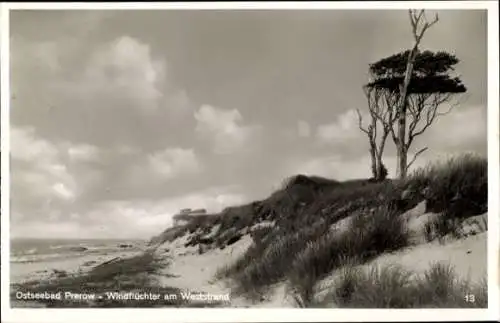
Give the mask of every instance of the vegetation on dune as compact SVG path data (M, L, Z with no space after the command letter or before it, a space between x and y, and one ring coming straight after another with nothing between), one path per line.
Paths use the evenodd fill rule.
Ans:
M447 209L450 216L460 218L476 214L484 213L487 209L488 173L487 160L474 154L462 154L464 155L454 157L444 162L437 162L430 164L426 167L418 169L406 180L408 189L414 194L419 194L423 199L427 200L428 210L431 212L441 212Z
M348 265L342 268L326 298L314 304L319 307L335 305L346 308L476 308L487 308L487 282L484 278L478 283L473 283L458 278L452 266L448 264L438 262L433 264L422 276L398 266L371 267L367 271L353 265Z
M270 285L282 281L288 281L305 305L313 301L315 283L335 270L342 267L345 263L362 264L381 254L405 248L409 243L409 232L402 214L423 200L433 199L428 205L430 211L439 213L436 221L447 221L451 218L455 219L454 227L447 230L438 227L432 228L434 236L441 237L449 234L460 227L460 222L466 218L483 213L487 210L487 161L483 158L467 154L451 159L446 163L433 164L425 168L417 170L403 181L399 180L379 182L361 181L350 181L344 184L339 183L317 195L311 204L295 209L293 200L284 198L282 202L273 204L282 207L274 211L277 216L276 226L262 229L253 234L254 243L241 258L236 261L233 265L220 270L217 276L231 278L236 282L238 291L253 296L263 294ZM348 218L344 231L333 229L332 225ZM280 212L286 213L285 220L281 220ZM447 201L441 204L433 203L435 201ZM456 213L466 209L468 213ZM462 206L456 210L455 204Z
M347 261L358 263L363 263L372 259L381 254L401 249L407 246L409 242L407 229L403 220L395 210L385 206L374 210L370 214L363 212L354 216L348 229L339 233L331 231L315 240L308 243L304 249L296 256L292 267L288 274L289 280L304 301L309 302L314 294L314 286L316 282L323 278L333 270L339 268Z

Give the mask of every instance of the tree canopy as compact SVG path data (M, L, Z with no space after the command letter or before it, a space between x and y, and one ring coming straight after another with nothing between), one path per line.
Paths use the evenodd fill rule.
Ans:
M453 70L455 65L459 63L459 59L456 56L443 51L435 52L427 50L417 53L408 89L408 94L455 93L462 93L466 92L466 88L462 83L461 77L454 77L450 75ZM385 89L392 93L396 93L400 91L400 87L404 81L404 75L406 70L407 58L411 51L407 50L382 59L370 65L369 70L373 80L365 86L369 88L374 88Z

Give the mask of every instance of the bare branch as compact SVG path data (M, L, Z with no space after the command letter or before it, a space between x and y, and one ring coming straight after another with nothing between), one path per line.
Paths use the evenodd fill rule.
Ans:
M443 116L448 114L457 106L455 105L450 105L450 106L446 111L442 112L438 112L437 115L438 116Z
M429 28L440 20L439 19L438 13L436 13L435 16L434 20L432 22L428 23Z
M428 22L426 17L425 14L425 10L420 10L418 14L413 10L410 9L409 13L410 17L410 21L412 28L412 30L415 41L414 49L416 49L418 46L426 31L436 23L439 21L439 17L436 13L434 20L430 22ZM422 29L419 33L418 29L418 25L423 17L424 22L423 24Z
M397 119L398 121L399 115L399 111L396 107L395 109L395 105L398 101L398 99L397 95L388 95L388 94L384 96L386 104L388 110L390 110L389 118L387 119L387 123L385 124L389 129L394 143L398 143L398 138L396 134L395 127L395 123ZM394 100L390 101L392 97Z
M434 122L437 117L449 113L457 105L452 105L448 111L443 112L439 112L439 106L443 103L449 101L452 95L450 92L445 94L432 96L424 94L419 95L419 100L417 109L418 113L419 111L417 120L412 120L409 126L408 145L411 145L415 138L425 132ZM425 114L424 125L420 130L416 130L417 126L420 122L422 118L421 113L425 110ZM434 97L431 103L426 104L426 102L429 97Z
M433 25L438 22L439 19L437 14L436 13L435 19L431 22L430 23L428 22L425 23L423 28L421 32L420 39L422 38L426 30L430 28Z
M363 127L363 123L362 116L359 110L360 109L356 109L356 111L358 115L358 125L359 129L369 135L370 134L369 130Z
M412 159L407 165L407 170L409 170L411 166L415 161L419 155L426 151L428 148L429 147L425 147L421 149L416 153L415 154Z
M437 116L443 116L448 114L455 108L460 105L461 101L459 100L458 100L454 103L450 103L450 105L448 109L446 111L442 112L437 112ZM447 101L449 103L451 96L451 94L450 94L445 98L443 98L439 104L443 103Z

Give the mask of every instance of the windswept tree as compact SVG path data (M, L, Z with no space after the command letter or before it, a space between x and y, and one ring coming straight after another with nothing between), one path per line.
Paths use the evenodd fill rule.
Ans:
M383 129L388 129L396 146L398 155L398 168L397 173L399 178L405 178L409 169L418 156L428 148L424 146L416 152L412 160L408 161L408 153L417 136L422 134L433 124L437 117L447 114L458 104L459 94L466 92L466 88L463 84L459 76L452 75L455 65L459 63L459 59L455 55L442 51L436 52L419 50L419 44L426 30L438 20L437 16L433 22L427 23L423 9L418 15L415 11L410 10L410 17L415 43L413 48L382 59L370 65L370 72L372 79L365 87L372 91L381 91L379 99L383 98L385 104L388 104L385 109L374 108L369 106L371 116L383 124ZM423 27L418 26L424 20Z

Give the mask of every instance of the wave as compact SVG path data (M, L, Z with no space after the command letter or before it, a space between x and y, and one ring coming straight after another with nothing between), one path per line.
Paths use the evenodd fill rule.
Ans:
M28 263L46 261L52 260L56 260L61 258L65 258L69 255L65 254L32 254L30 255L20 255L16 256L14 255L10 257L10 262L13 263Z
M49 246L32 248L26 248L12 252L10 261L14 263L22 263L46 261L63 258L72 257L78 257L90 254L96 254L129 250L135 250L140 249L139 245L124 243L101 243L95 244L76 243L72 244L58 244Z

